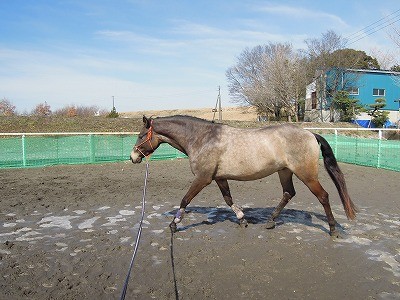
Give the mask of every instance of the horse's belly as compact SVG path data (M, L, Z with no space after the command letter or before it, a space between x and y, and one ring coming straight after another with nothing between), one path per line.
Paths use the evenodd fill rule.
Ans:
M221 164L218 168L215 177L220 178L235 180L244 180L244 181L260 179L270 175L285 167L277 161L266 162L262 162L254 160L248 159L244 160L239 160L229 162L231 163Z

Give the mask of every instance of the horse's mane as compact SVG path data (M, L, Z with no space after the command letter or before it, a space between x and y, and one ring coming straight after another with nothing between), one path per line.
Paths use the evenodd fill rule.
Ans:
M198 122L206 124L213 124L214 122L204 119L192 116L186 115L173 115L175 116L158 117L155 119L172 120L181 120L179 119L194 121L194 122Z

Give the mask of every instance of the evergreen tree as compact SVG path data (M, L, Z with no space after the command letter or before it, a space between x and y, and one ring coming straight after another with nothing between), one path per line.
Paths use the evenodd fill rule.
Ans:
M370 109L368 112L368 116L369 114L372 118L372 123L378 128L382 128L388 119L389 112L380 110L383 109L386 105L386 100L383 98L377 98L374 104L369 104Z

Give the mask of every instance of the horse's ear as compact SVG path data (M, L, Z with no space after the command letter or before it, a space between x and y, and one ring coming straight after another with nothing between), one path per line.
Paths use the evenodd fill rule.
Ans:
M143 116L143 122L146 128L150 128L151 124L151 118L147 118L144 114Z

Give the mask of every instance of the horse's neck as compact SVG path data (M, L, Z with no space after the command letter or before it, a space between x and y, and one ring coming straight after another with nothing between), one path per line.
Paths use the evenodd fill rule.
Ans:
M188 139L189 139L186 135L187 130L185 129L188 124L183 120L157 120L156 126L155 128L156 132L160 134L162 142L165 142L178 149L188 155L188 147L189 143Z
M207 127L206 123L197 122L189 119L178 119L174 120L157 120L156 126L155 130L162 136L162 141L167 143L188 155L190 154L192 148L190 145L197 139L199 135L204 134L204 130L200 127Z

